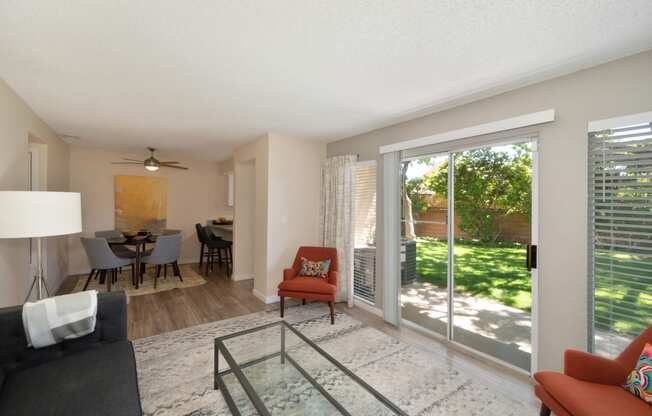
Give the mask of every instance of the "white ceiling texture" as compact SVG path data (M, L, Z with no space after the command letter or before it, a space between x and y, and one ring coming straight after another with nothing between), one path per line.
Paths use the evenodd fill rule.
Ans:
M143 149L149 145L203 159L220 160L229 156L234 147L268 131L304 138L330 141L374 129L482 95L577 70L652 48L652 0L427 0L273 0L113 0L71 1L1 0L0 5L0 76L59 134L79 137L78 143L110 149Z

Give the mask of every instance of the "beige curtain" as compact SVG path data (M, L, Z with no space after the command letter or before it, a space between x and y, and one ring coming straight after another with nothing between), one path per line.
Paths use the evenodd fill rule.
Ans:
M328 158L322 164L322 185L320 214L321 218L321 233L323 246L337 248L339 264L339 276L337 301L346 301L350 307L353 306L353 259L354 237L354 217L355 210L354 201L355 173L354 169L357 158L354 154Z

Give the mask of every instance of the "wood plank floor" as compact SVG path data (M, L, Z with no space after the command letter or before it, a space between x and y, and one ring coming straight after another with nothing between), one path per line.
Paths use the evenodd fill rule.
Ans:
M253 280L234 282L227 278L223 270L217 269L205 276L196 264L181 266L181 271L190 268L199 273L207 280L207 284L195 287L171 290L148 295L131 296L128 307L128 333L130 339L136 339L196 325L261 311L267 308L274 308L278 305L266 305L252 294ZM346 313L370 326L410 344L420 347L434 354L443 361L465 371L513 399L536 408L539 402L534 395L530 377L490 361L471 355L437 339L408 328L399 328L384 322L382 318L358 307L349 308L344 304L337 304L336 308L341 312ZM71 292L78 280L87 276L71 276L64 283L58 293L63 294Z
M225 274L224 270L216 267L214 271L206 275L199 268L197 263L190 265L181 265L181 273L190 268L199 273L206 279L207 283L199 286L181 289L175 289L147 295L129 297L128 312L128 336L132 340L200 324L229 318L265 310L266 305L261 301L252 295L253 280L248 280L236 282L230 280ZM76 285L78 279L87 277L83 276L70 276L62 285L58 294L70 293Z

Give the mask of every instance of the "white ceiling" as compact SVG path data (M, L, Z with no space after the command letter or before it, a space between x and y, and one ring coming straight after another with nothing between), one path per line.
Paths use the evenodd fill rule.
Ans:
M130 0L60 1L4 0L0 1L0 75L59 134L80 136L79 143L118 149L138 149L150 145L204 159L224 160L234 147L268 131L313 139L332 140L360 133L439 108L450 102L488 90L497 90L556 75L652 48L652 0L480 0L470 1L448 0L319 0L198 0L192 1Z

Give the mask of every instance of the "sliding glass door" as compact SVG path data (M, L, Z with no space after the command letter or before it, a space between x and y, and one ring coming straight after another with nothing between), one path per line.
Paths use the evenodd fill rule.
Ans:
M448 199L446 189L448 181L448 154L441 154L401 161L401 172L403 191L401 195L401 293L400 297L402 318L427 329L446 336L448 332L449 299L448 284Z
M533 233L533 142L530 138L511 143L459 150L453 149L444 153L404 157L402 164L401 314L402 320L442 335L450 340L528 371L531 359L532 270L536 256Z

